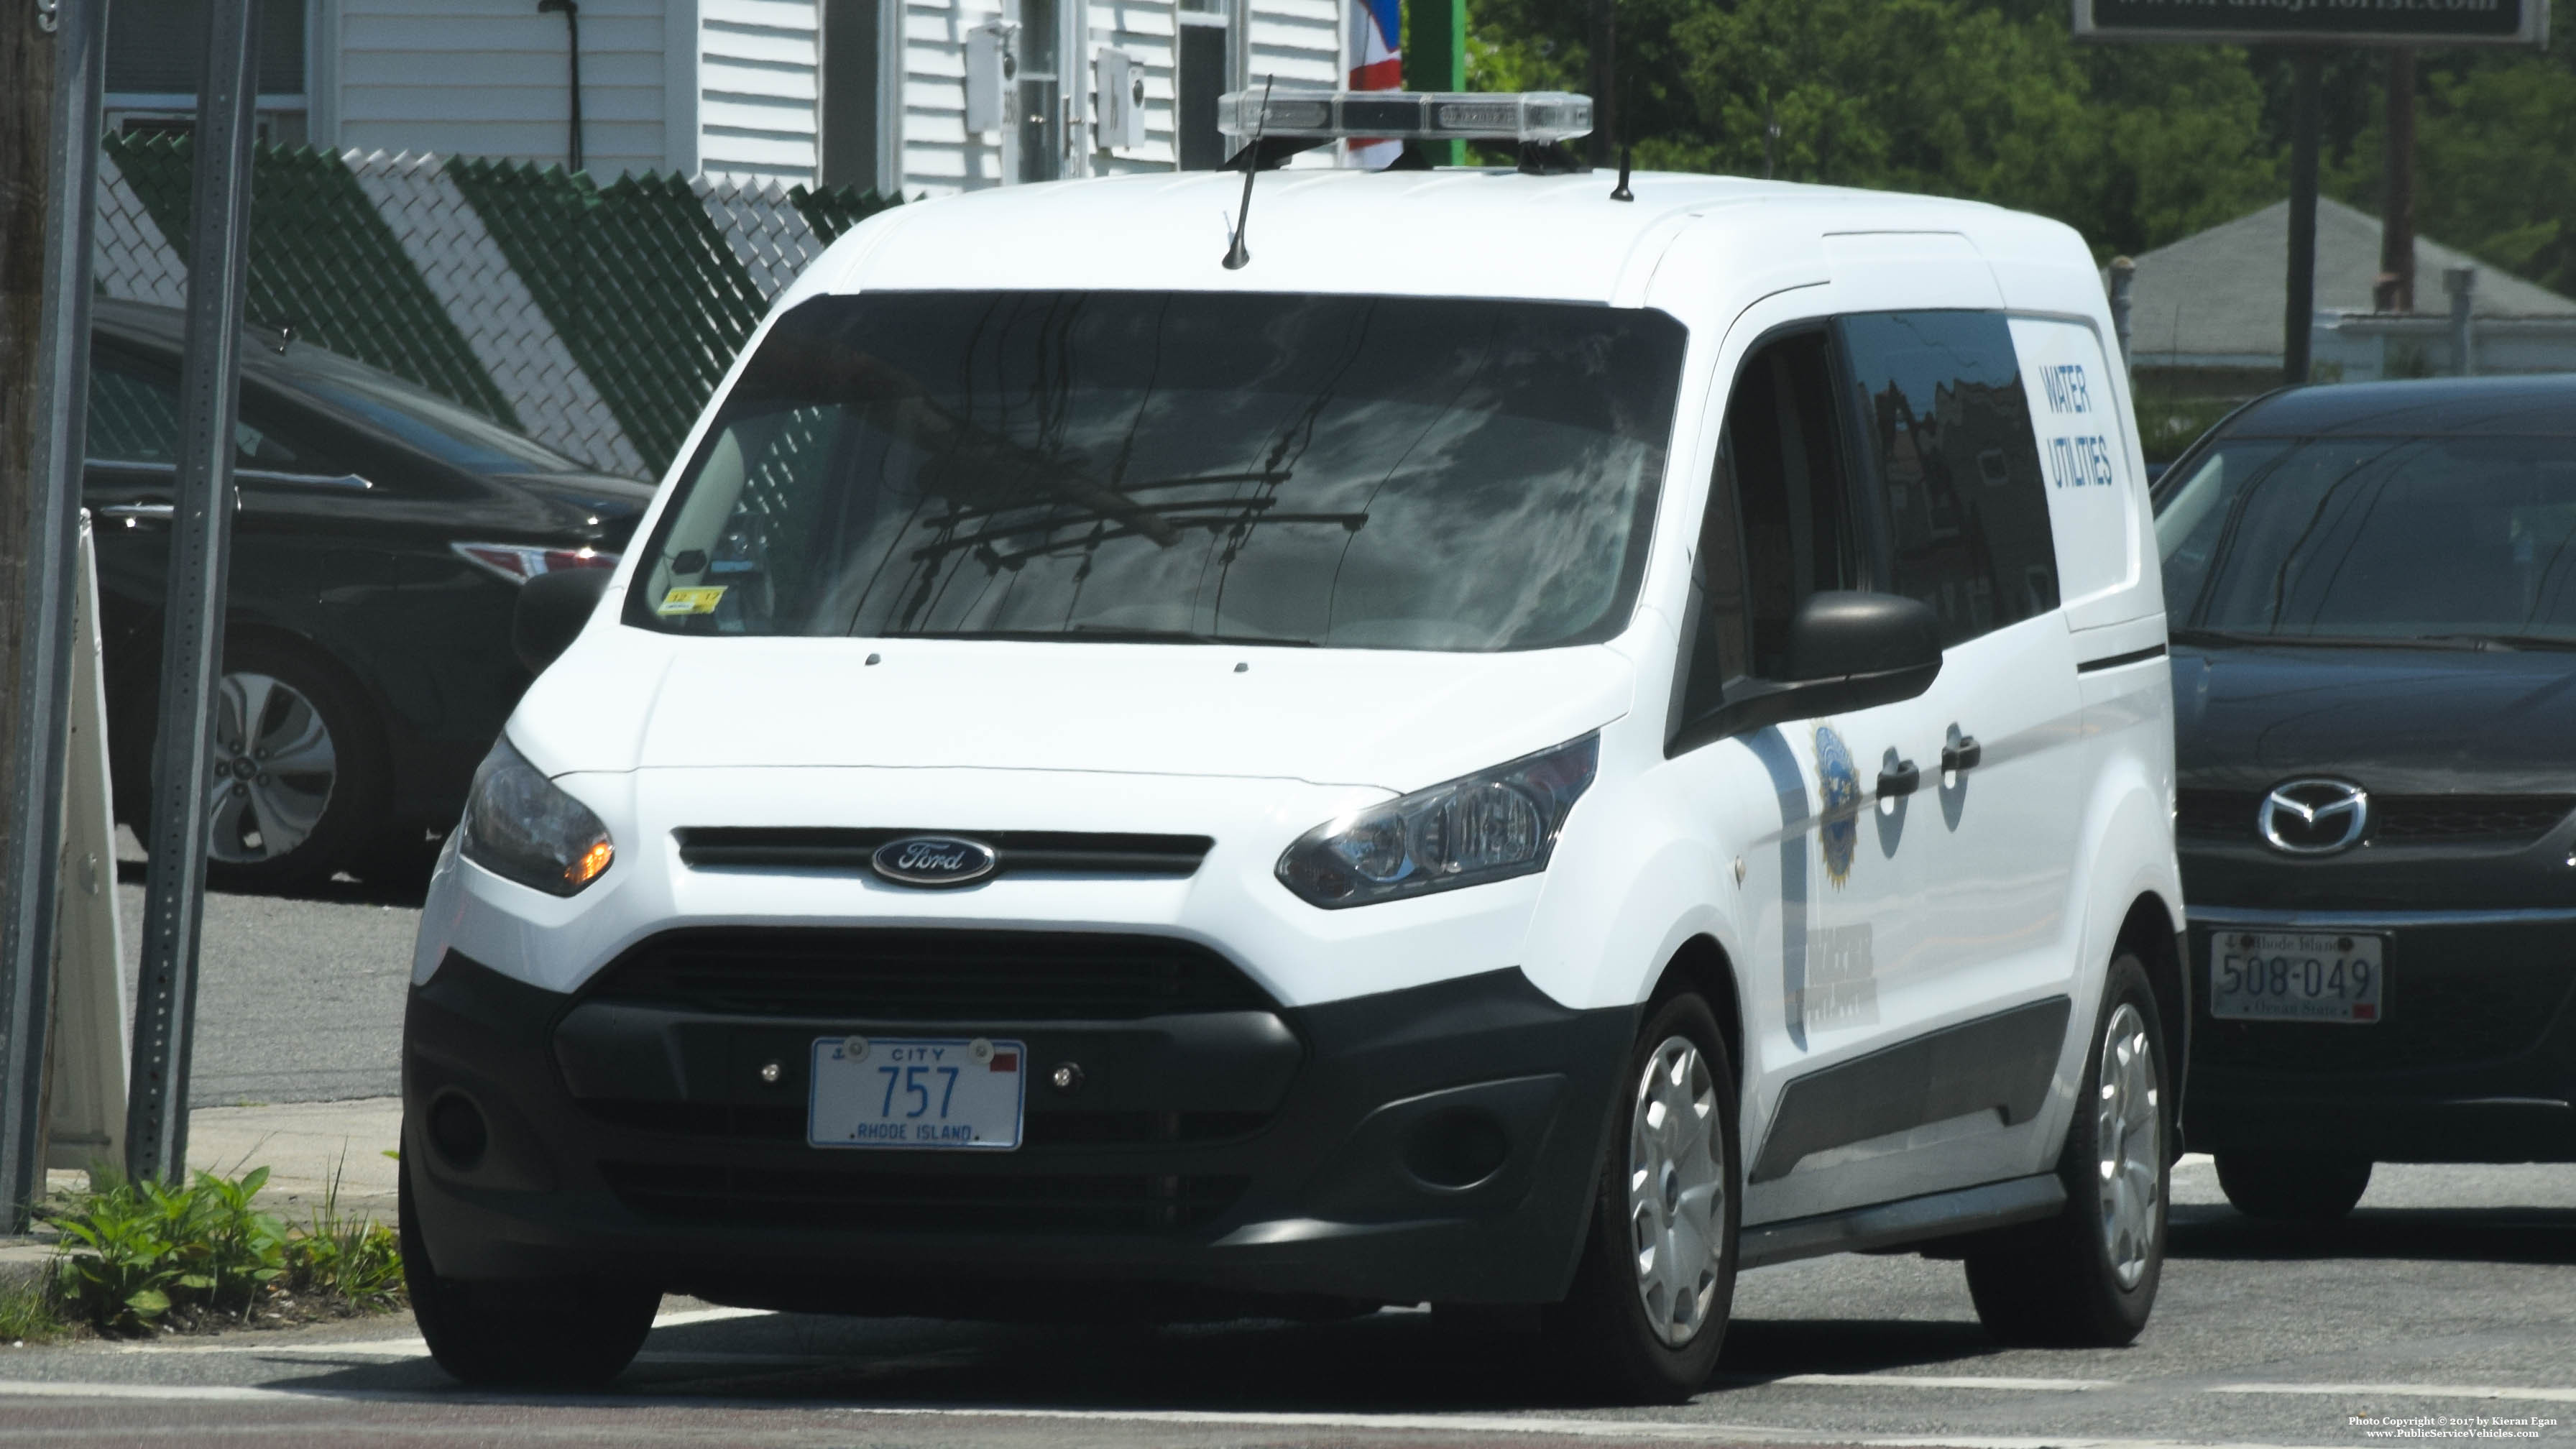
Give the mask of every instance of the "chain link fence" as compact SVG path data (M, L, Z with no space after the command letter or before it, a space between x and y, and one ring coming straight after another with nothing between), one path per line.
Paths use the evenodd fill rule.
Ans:
M769 303L835 236L895 201L854 189L645 174L596 185L589 176L505 161L260 147L254 159L248 319L393 372L604 470L648 479L658 474ZM104 145L95 268L104 295L175 306L184 302L192 151L189 138L112 135Z

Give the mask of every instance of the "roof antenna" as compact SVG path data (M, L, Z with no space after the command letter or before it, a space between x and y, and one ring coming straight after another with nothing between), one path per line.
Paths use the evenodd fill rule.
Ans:
M1627 137L1622 135L1618 138L1620 143L1620 161L1618 179L1609 199L1619 202L1634 202L1630 187L1632 147ZM1619 87L1627 104L1614 106L1611 117L1614 127L1623 132L1634 97L1634 70Z
M1249 208L1254 182L1261 167L1261 140L1267 117L1268 103L1276 74L1265 77L1261 114L1257 117L1250 144L1245 154L1245 178L1238 217L1229 248L1221 264L1228 270L1239 270L1249 263L1249 253L1245 243Z

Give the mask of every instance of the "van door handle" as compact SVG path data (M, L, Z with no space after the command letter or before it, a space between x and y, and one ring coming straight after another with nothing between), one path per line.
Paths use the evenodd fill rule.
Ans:
M1941 755L1941 767L1944 773L1956 773L1973 768L1981 762L1982 746L1973 736L1954 733L1952 739L1944 745Z
M1894 798L1910 795L1918 789L1920 782L1920 770L1912 762L1899 760L1892 766L1882 769L1878 779L1877 794L1882 798Z

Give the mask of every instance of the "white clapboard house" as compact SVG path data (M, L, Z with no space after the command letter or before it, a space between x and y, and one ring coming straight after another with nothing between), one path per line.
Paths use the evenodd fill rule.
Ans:
M646 171L869 187L913 197L1021 181L1138 170L1213 168L1225 155L1214 121L1219 94L1272 76L1279 85L1333 86L1346 71L1347 29L1338 0L264 0L259 114L266 139L348 151L506 157L551 164L571 161L577 54L580 164L599 180ZM195 98L207 0L113 0L106 102L114 129L184 129Z

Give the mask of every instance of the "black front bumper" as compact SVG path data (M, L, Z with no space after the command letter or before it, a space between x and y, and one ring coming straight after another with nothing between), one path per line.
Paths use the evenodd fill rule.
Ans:
M2194 909L2188 943L2196 1003L2186 1138L2196 1152L2332 1152L2382 1161L2443 1162L2576 1161L2576 917L2560 911L2260 911L2226 906ZM2211 941L2217 932L2249 930L2365 931L2384 936L2382 1020L2369 1025L2223 1020L2212 1016Z
M1511 969L1302 1009L1192 1011L1119 1020L927 1020L695 1011L544 992L452 953L410 997L404 1036L405 1153L414 1210L439 1273L481 1279L596 1272L634 1275L715 1302L965 1317L1025 1313L1030 1280L1123 1293L1145 1290L1400 1302L1545 1302L1569 1287L1636 1018L1634 1009L1567 1010ZM977 1035L1026 1041L1032 1067L1023 1147L1006 1153L817 1149L805 1143L806 1059L815 1037ZM427 1125L463 1102L479 1117L485 1144L472 1154ZM1082 1065L1079 1089L1057 1093L1046 1074L1063 1061Z

